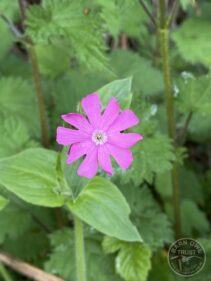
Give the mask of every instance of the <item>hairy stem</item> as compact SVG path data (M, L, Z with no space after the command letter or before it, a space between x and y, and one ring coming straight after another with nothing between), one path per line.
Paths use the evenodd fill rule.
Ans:
M11 277L1 262L0 264L0 274L3 278L4 281L13 281Z
M40 120L41 136L42 145L45 147L48 147L49 143L48 128L46 115L45 104L44 96L42 86L42 81L39 69L39 66L36 52L32 41L28 36L25 40L25 42L28 48L28 51L32 66L32 70L33 78L35 86L35 90L37 98L39 113ZM24 26L25 14L25 1L23 0L18 0L19 6L20 11L23 24Z
M48 133L48 128L46 114L44 96L42 86L41 77L40 75L38 62L36 52L34 46L30 43L28 47L29 55L31 60L32 66L32 70L35 87L35 90L37 98L39 111L40 120L41 134L42 145L45 147L48 147L49 142Z
M83 227L83 223L79 218L75 216L74 219L75 237L75 247L76 265L77 277L77 281L86 281L86 264L85 253L84 242Z
M164 89L165 98L168 129L168 134L171 139L173 139L175 145L176 130L175 127L174 104L173 99L172 88L171 75L169 57L169 27L167 26L166 15L166 9L165 0L159 0L159 20L160 24L159 27L161 47L162 51L163 69L163 76L165 88ZM177 165L174 161L171 174L171 178L173 194L174 217L175 219L175 233L177 238L181 237L181 223L180 206L179 183L178 176Z

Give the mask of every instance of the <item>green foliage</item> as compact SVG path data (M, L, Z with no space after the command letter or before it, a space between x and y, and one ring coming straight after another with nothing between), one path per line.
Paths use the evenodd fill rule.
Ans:
M39 44L46 44L50 42L50 53L53 49L57 53L64 52L68 52L69 58L69 66L71 59L76 58L80 64L84 64L91 69L106 70L106 58L103 52L105 50L105 46L103 42L99 27L98 19L93 14L85 15L83 9L82 1L76 1L78 0L71 1L63 0L59 1L53 0L44 0L41 6L35 5L30 7L27 12L27 18L26 22L27 28L27 33L38 46L39 49ZM55 71L51 68L50 72L55 75L60 74L63 69L56 69L57 61L55 61L54 67ZM68 66L66 57L64 66ZM48 58L47 61L47 65L44 69L48 66ZM44 60L41 61L44 65Z
M134 153L134 162L131 168L126 172L119 172L118 175L122 175L121 180L124 183L129 183L131 180L137 186L145 180L150 183L152 183L155 173L161 173L170 170L172 166L171 161L175 160L175 157L172 151L172 146L169 140L166 136L162 135L157 135L157 136L149 138L144 139L140 144L136 145L133 151Z
M24 123L30 134L30 135L38 137L40 133L39 126L39 121L37 105L33 88L27 81L20 78L5 77L0 79L0 90L1 88L0 94L1 114L5 117L9 117L13 116L14 118L18 118Z
M183 79L180 80L177 86L178 86L179 91L178 102L179 108L180 108L182 112L189 112L196 113L204 115L206 114L210 114L211 110L211 79L210 75L206 76L201 76L197 78L196 78L192 75L188 73L183 73Z
M9 202L9 200L4 197L0 195L0 211L6 207Z
M202 234L207 233L210 229L209 223L205 215L197 206L193 201L187 199L182 201L181 207L182 217L182 230L185 235L191 237L192 233Z
M116 50L111 53L110 59L111 65L115 72L121 78L131 76L133 77L133 90L139 92L144 96L153 95L157 94L163 90L163 85L162 74L159 70L152 66L152 63L146 58L142 57L137 54L130 51L122 50Z
M45 269L50 272L62 276L65 280L70 281L75 280L75 270L74 247L74 236L73 232L69 229L63 229L50 235L50 239L53 251L50 255L49 260L45 264ZM114 271L113 258L104 254L101 247L100 241L93 236L87 236L85 240L86 251L86 255L88 279L90 281L96 281L96 276L100 276L100 281L120 281L120 278L116 275Z
M151 266L150 257L151 259L151 252L148 246L142 243L128 243L109 237L105 237L103 243L103 247L106 253L114 253L118 251L115 261L115 265L117 273L125 280L130 281L134 281L138 280L143 281L147 280L147 276Z
M17 153L25 149L26 148L39 145L32 141L31 142L30 137L28 132L27 129L24 124L20 119L16 118L12 116L7 118L2 118L1 122L0 123L0 133L1 137L0 142L0 158L12 155Z
M30 215L19 208L11 204L8 204L4 209L0 211L0 244L2 244L7 237L14 239L21 235L27 230L31 227L32 224Z
M60 186L58 178L56 172L56 162L57 156L56 152L39 148L33 149L28 149L16 155L7 158L3 158L0 162L0 182L5 188L14 193L19 197L28 202L37 205L52 207L60 206L64 204L65 199L63 194L65 191L62 186Z
M182 25L182 26L173 33L173 39L177 46L179 52L182 57L187 61L191 63L201 63L208 67L209 67L211 63L211 59L210 52L211 44L209 39L210 33L210 29L211 25L209 21L199 18L188 18Z
M162 212L158 204L153 197L150 191L147 187L139 188L132 185L130 188L126 187L122 187L121 189L131 207L132 212L131 214L131 218L134 223L137 227L142 237L144 242L148 244L153 251L164 245L164 243L168 243L173 241L173 234L171 225L166 214Z
M118 238L118 239L128 241L140 241L141 239L137 230L133 225L129 219L130 209L125 199L121 193L115 185L108 181L100 177L94 177L82 191L79 197L75 201L68 203L68 206L73 213L81 219L99 231L107 235Z
M114 96L117 100L122 110L123 110L130 107L131 102L132 98L131 88L132 86L132 79L131 77L129 78L122 79L120 80L116 80L104 86L100 89L95 92L99 93L103 107L105 107L108 103L111 97Z

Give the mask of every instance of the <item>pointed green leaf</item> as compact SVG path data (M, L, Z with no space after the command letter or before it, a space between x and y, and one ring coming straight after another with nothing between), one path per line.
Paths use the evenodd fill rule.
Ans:
M130 241L140 241L141 239L137 230L133 225L129 219L130 209L124 197L117 187L109 181L104 179L100 177L96 177L89 182L89 183L83 190L78 198L73 202L68 203L68 206L73 213L88 224L92 226L101 232L110 236L115 237L121 240Z
M5 188L14 193L19 197L27 202L37 205L52 207L60 206L64 204L64 198L56 171L56 165L57 153L46 149L38 148L33 149L28 149L14 156L6 158L2 158L0 162L0 182Z
M131 77L123 79L117 80L116 80L104 86L98 90L96 92L100 95L101 99L101 104L102 102L103 107L105 107L112 96L116 98L120 105L121 109L125 109L130 107L131 102L132 98L132 94L131 90L132 86L132 79Z

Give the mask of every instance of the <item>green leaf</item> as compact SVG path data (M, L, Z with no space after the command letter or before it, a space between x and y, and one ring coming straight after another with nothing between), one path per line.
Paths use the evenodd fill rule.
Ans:
M183 73L183 79L179 81L178 85L177 85L179 90L178 103L179 107L182 112L186 112L188 113L190 112L197 113L205 115L206 114L210 114L211 110L211 77L210 75L202 76L195 78L192 74L188 73Z
M110 60L112 68L113 66L114 71L118 76L120 78L131 76L133 77L132 91L140 93L145 96L154 95L160 93L163 89L163 79L162 72L154 67L152 65L151 61L145 58L140 56L137 54L130 51L124 50L116 50L111 53Z
M8 238L14 239L21 235L28 229L30 228L32 224L30 215L19 208L10 204L8 204L0 213L0 243L2 243L6 237L10 237Z
M210 229L209 223L206 217L205 213L202 212L193 201L186 199L184 200L183 200L181 205L182 221L182 230L184 234L189 236L191 237L195 232L201 234L201 235L207 233Z
M60 41L60 52L64 52L64 49L68 50L69 55L69 59L75 59L78 63L86 66L90 69L107 70L107 60L104 52L106 48L100 31L101 27L99 20L95 15L95 13L91 13L87 15L84 14L84 5L83 1L73 0L74 1L62 0L44 0L41 5L31 5L27 11L27 20L26 18L27 33L33 40L37 44L43 44L50 45ZM58 53L59 49L57 49Z
M25 126L23 122L19 119L12 116L5 119L4 118L0 118L0 133L1 137L0 142L0 158L8 156L10 156L19 152L26 148L28 148L32 146L37 146L39 145L34 142L30 141L30 137L26 127Z
M125 280L130 281L146 281L147 279L148 273L151 267L151 253L150 249L146 244L140 243L126 243L110 237L106 237L103 242L103 247L106 253L112 253L119 251L115 260L115 264L117 273Z
M210 31L211 25L210 21L194 17L196 18L190 18L184 21L181 27L175 30L173 34L173 39L177 46L180 54L183 58L185 60L191 63L201 63L209 67L211 63L211 55L210 53L211 43L208 39L210 35Z
M0 90L1 88L0 94L1 114L5 117L12 116L16 118L18 117L25 125L31 135L39 137L40 133L39 122L39 117L36 98L35 94L33 89L28 82L20 78L6 77L8 78L0 78Z
M4 197L0 195L0 212L2 210L8 205L9 201L9 200Z
M75 253L74 240L74 232L70 229L64 229L57 231L50 235L50 240L52 247L52 252L49 256L49 258L45 264L45 270L54 274L60 275L67 281L71 281L76 280L75 271L76 266L75 263L75 258L74 251ZM86 235L85 240L85 245L87 268L87 277L89 281L96 281L96 276L101 281L120 281L120 278L115 274L114 265L114 261L113 256L108 256L102 251L101 242L100 240L95 238L92 230L92 235Z
M116 98L120 105L121 109L125 109L130 107L131 102L132 98L132 94L131 90L132 84L132 78L130 77L128 78L123 79L119 80L116 80L104 86L95 92L99 93L103 107L105 107L112 96Z
M118 239L128 241L140 241L141 239L136 229L133 225L129 219L130 209L124 197L115 185L111 183L111 182L100 177L96 177L89 182L89 183L83 190L78 198L73 202L68 203L68 206L73 213L88 224L92 226L101 232L107 235L118 238Z
M172 152L173 148L170 142L169 138L163 135L156 135L155 137L143 138L145 139L135 146L133 150L134 154L134 161L132 166L126 172L118 171L116 175L120 176L120 181L125 184L132 181L135 185L139 185L141 183L145 180L150 183L152 183L155 174L164 172L172 169L172 165L171 161L175 160L175 156Z
M28 149L12 157L4 158L0 160L0 182L5 188L14 193L19 197L29 203L42 206L54 207L63 205L65 200L64 196L65 192L59 184L58 178L56 172L56 164L57 156L56 152L40 148L36 148L34 149Z
M149 188L145 187L140 188L135 186L131 184L129 189L127 185L121 188L122 191L131 207L131 218L132 222L136 225L142 238L145 243L149 245L152 250L154 251L161 247L165 244L173 241L173 233L171 224L166 214L162 212L160 207L153 197L151 192Z

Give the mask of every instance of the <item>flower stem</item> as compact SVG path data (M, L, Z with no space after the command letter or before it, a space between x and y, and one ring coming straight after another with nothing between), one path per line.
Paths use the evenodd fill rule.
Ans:
M1 262L0 264L0 275L2 276L5 281L13 281L9 274Z
M75 247L76 265L77 281L86 281L86 264L85 253L84 242L83 227L83 223L79 218L75 216L74 218L75 236Z
M171 73L170 69L169 54L169 28L168 23L166 19L166 5L165 0L159 0L159 28L161 47L162 52L163 68L164 90L166 106L167 121L168 127L168 133L169 137L173 140L175 146L176 131L175 127L174 104L172 90ZM171 174L171 178L173 194L174 217L175 219L175 230L176 238L181 238L181 223L180 204L179 183L177 165L174 161Z

